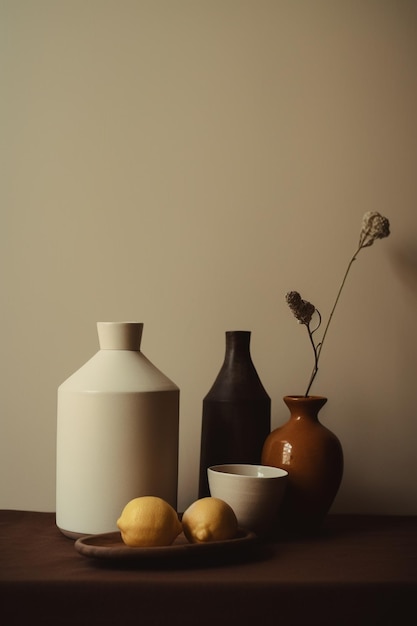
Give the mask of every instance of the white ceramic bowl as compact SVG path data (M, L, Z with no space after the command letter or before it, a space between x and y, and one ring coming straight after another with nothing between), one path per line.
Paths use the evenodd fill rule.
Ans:
M209 467L207 471L210 491L211 496L222 499L230 505L235 513L240 527L253 531L259 535L264 535L270 532L277 520L280 506L286 487L288 475L287 471L279 468L268 466L245 464L223 464Z

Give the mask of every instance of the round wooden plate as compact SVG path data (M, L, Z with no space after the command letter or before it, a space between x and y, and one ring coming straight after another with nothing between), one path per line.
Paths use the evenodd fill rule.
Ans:
M130 547L123 543L120 532L115 532L84 536L76 540L74 546L77 551L84 556L97 559L104 559L122 561L169 561L177 559L182 559L193 556L209 557L243 551L257 541L257 536L252 532L243 529L239 529L237 536L229 540L201 543L189 543L182 532L170 546L156 547Z

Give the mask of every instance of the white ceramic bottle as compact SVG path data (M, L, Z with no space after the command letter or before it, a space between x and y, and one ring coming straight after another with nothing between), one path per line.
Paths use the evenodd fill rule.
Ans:
M66 535L73 538L81 535L102 533L117 530L116 522L125 504L133 498L144 495L155 495L167 500L175 509L177 503L179 423L179 388L151 363L140 350L143 324L135 322L97 322L100 349L93 357L58 388L57 434L56 525Z

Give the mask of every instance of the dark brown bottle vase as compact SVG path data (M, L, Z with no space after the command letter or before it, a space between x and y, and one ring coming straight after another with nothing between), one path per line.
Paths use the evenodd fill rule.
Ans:
M251 331L226 331L226 349L224 362L213 385L203 401L199 486L199 499L210 495L207 476L207 468L212 465L228 463L246 463L257 464L261 462L262 447L271 429L271 401L259 378L250 354Z

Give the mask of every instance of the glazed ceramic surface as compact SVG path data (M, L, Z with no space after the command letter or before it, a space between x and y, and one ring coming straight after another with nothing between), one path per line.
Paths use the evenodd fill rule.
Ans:
M56 524L68 537L117 531L116 521L128 500L143 495L154 495L164 498L176 509L177 503L179 417L179 389L140 352L143 323L114 323L97 323L100 346L100 350L82 367L65 381L58 389Z
M239 526L249 529L260 535L268 533L271 527L276 523L280 505L284 495L288 477L287 471L279 468L258 465L244 464L224 464L208 468L208 478L211 496L222 499L231 506L237 517Z
M297 532L313 532L320 526L336 495L340 485L343 473L343 453L341 445L336 435L319 422L318 413L328 400L322 396L286 396L284 400L290 411L290 419L282 426L272 431L266 440L263 448L262 463L282 468L288 471L288 486L281 509L280 521L288 529Z
M228 463L260 463L263 443L270 431L270 413L271 401L261 382L250 355L250 343L251 333L247 331L226 331L226 348L224 362L212 387L203 401L200 465L199 498L209 495L207 468L213 465Z

